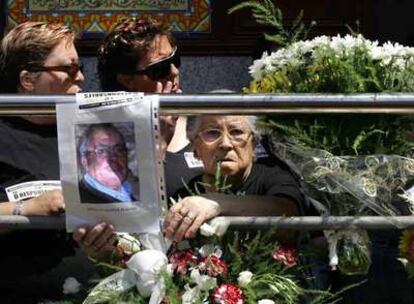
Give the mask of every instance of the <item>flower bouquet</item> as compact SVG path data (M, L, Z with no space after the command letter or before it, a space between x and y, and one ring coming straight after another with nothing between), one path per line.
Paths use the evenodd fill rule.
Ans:
M398 191L414 178L414 159L395 155L345 156L335 156L325 150L315 149L303 146L279 143L276 147L278 155L294 163L300 170L304 178L307 193L311 196L313 201L323 214L348 216L380 214L386 216L399 215L401 211L392 204L393 198L398 195ZM330 246L330 263L333 268L337 266L342 273L349 274L366 274L370 265L370 257L369 238L364 230L356 231L324 231Z
M274 115L265 117L261 124L270 136L279 155L299 168L304 178L308 193L322 213L341 216L350 215L398 215L402 213L393 205L393 199L413 178L413 160L399 155L407 156L413 147L413 142L410 137L414 124L411 118L386 115L349 116L345 115L304 116ZM270 0L260 1L246 1L236 6L233 10L249 7L258 22L276 28L276 33L265 37L283 47L269 54L265 52L261 58L254 61L249 71L253 79L244 92L249 93L337 93L414 92L414 49L389 42L381 45L376 41L367 40L361 35L354 33L341 37L320 36L309 40L305 39L308 32L300 14L289 30L284 28L281 11ZM342 272L349 274L366 273L370 264L369 241L365 231L325 231L330 249L330 263L334 269L337 265Z
M294 304L305 298L309 299L311 303L325 303L339 299L338 295L334 295L327 291L318 291L305 288L311 278L306 273L306 267L299 266L300 255L296 246L286 243L280 243L274 239L274 230L266 233L229 232L220 238L214 236L207 238L201 238L192 242L183 242L172 246L165 256L161 251L152 249L142 250L132 256L125 264L126 268L102 280L89 294L84 303L88 304L97 303L178 303L205 303L228 304L259 303L281 303Z

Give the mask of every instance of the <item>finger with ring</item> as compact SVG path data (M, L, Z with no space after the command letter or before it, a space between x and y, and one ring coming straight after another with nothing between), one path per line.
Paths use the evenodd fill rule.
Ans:
M178 214L179 213L182 217L184 217L190 212L188 210L183 208L184 209L179 210Z
M189 212L188 212L185 217L186 218L190 219L192 222L194 220L196 216L195 216Z
M184 216L179 213L175 213L173 217L172 222L180 222L182 220Z

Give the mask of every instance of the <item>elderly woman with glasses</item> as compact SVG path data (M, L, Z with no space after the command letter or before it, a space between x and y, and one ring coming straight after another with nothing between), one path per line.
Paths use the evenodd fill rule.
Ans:
M166 217L164 226L166 236L175 241L180 241L184 238L194 237L199 227L206 221L218 215L229 216L291 216L302 213L304 199L300 190L299 185L285 164L272 157L255 160L255 148L257 140L254 117L206 115L188 118L187 131L188 136L194 147L196 155L204 164L204 173L192 180L186 189L196 189L201 193L197 195L185 196L189 194L185 189L176 193L178 197L186 197L171 207ZM216 181L217 171L224 177L227 185L221 185ZM226 189L223 194L222 188Z

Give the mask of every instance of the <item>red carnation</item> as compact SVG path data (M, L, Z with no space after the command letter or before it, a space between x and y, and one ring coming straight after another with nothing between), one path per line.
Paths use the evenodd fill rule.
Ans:
M200 270L205 270L209 276L214 277L218 276L219 275L223 275L227 274L228 268L227 264L218 257L219 256L213 255L208 256L202 259L200 264L199 265Z
M282 263L286 266L294 266L297 264L298 260L298 253L297 248L291 245L279 245L277 249L277 251L272 254L272 258L277 261Z
M224 283L219 286L215 288L212 294L213 300L215 304L244 304L244 300L242 290L238 287L234 285L228 283Z
M173 269L179 273L184 274L188 273L187 272L189 267L197 265L198 260L196 256L194 254L192 250L189 250L185 251L177 251L170 254L169 259L170 263L173 265Z

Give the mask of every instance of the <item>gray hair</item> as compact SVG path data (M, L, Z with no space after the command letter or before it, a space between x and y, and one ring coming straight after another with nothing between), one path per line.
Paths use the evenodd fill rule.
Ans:
M84 132L80 140L78 148L80 156L85 157L86 157L88 150L89 142L93 135L98 132L101 131L108 131L117 133L120 137L123 144L124 145L125 145L125 141L123 136L122 134L113 124L109 123L102 123L98 124L90 124Z
M207 116L215 116L213 115L200 115L196 116L188 116L187 119L186 129L188 140L193 141L196 137L199 131L200 123L201 118ZM254 136L255 141L256 143L260 141L260 134L258 131L257 127L257 123L258 117L256 116L251 115L248 115L244 116L238 116L246 119L247 124Z

